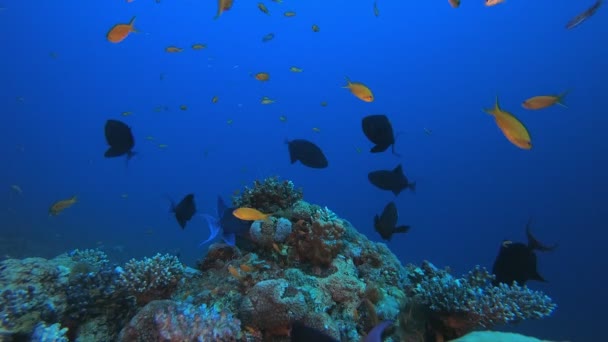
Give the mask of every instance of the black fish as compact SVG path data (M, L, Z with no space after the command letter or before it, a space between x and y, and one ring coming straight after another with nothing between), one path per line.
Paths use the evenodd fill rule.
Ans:
M543 252L552 251L558 246L545 246L534 237L530 231L530 220L526 226L526 231L528 242L527 244L521 243L514 243L508 240L503 241L500 248L499 253L494 263L492 273L496 276L492 284L497 285L502 282L510 286L515 280L521 287L529 280L534 280L543 282L547 281L537 272L537 258L534 251L538 250Z
M394 202L389 202L385 207L381 215L382 216L375 215L374 220L374 226L375 230L379 233L384 240L390 241L393 234L398 233L405 233L409 231L410 227L406 225L397 226L398 216L398 211L396 206Z
M399 156L395 151L395 138L392 126L387 116L379 114L381 115L370 115L363 118L362 123L362 128L365 135L375 146L371 148L370 153L376 153L383 152L387 150L389 146L392 146L392 154Z
M288 145L290 160L292 164L299 160L303 165L313 168L324 168L328 167L328 161L326 157L320 148L316 145L309 141L301 139L297 139L291 141L285 140Z
M592 16L594 15L597 10L598 10L602 3L602 0L597 0L592 6L569 21L566 25L566 29L572 29L578 26L587 20Z
M238 237L244 237L249 231L252 221L246 221L238 219L233 215L233 211L238 208L229 208L220 196L218 196L217 203L217 218L207 214L203 214L203 216L207 221L210 231L210 235L208 239L200 243L199 247L214 239L221 233L224 241L227 245L234 246Z
M131 129L128 125L120 121L109 119L105 125L105 137L109 147L104 156L107 158L118 157L126 154L128 159L129 159L136 154L132 150L135 144Z
M293 342L337 342L339 341L316 329L307 326L300 322L296 321L292 325L290 332L290 341Z
M381 170L370 172L368 176L369 181L375 186L381 189L386 190L392 191L396 196L402 191L407 188L408 188L415 193L415 182L409 182L406 176L404 174L400 163L395 169L391 170Z
M177 221L181 228L185 230L186 223L193 217L196 212L196 208L194 200L194 194L188 194L176 205L171 199L171 205L170 212L174 213Z

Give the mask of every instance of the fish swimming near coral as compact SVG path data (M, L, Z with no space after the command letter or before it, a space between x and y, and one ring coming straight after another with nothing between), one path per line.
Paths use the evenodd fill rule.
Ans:
M243 237L247 235L251 225L251 221L245 221L238 218L233 215L233 211L237 208L229 208L220 196L217 197L217 215L216 217L206 214L201 214L207 221L210 231L210 235L208 239L200 243L199 247L213 240L221 233L222 240L227 244L234 247L237 237Z
M290 332L290 342L338 342L338 340L316 329L309 327L298 321L297 321L292 324ZM381 322L374 327L366 336L361 339L361 342L381 342L383 333L389 326L393 324L393 320L387 320Z
M132 150L135 144L134 138L130 127L123 122L118 120L113 120L111 119L106 121L105 128L105 138L109 146L103 157L110 158L126 155L128 160L137 153Z
M181 228L185 229L187 222L190 221L196 212L196 206L194 200L194 194L187 194L177 205L167 196L171 203L170 212L174 214L177 221Z
M233 211L233 215L237 218L242 220L249 221L266 220L271 214L262 213L262 212L256 209L252 208L245 207L241 207L234 210Z
M406 233L409 231L410 227L406 225L397 226L398 216L398 211L395 203L392 201L386 205L381 215L375 215L374 220L374 228L381 236L385 240L390 241L393 234L398 233Z
M398 195L405 189L409 189L414 192L415 192L416 185L415 182L410 182L403 172L401 163L397 167L392 170L379 170L368 173L368 179L370 183L379 188L383 190L387 190L392 192L396 195Z
M372 153L377 153L386 151L390 147L392 146L392 154L399 156L395 151L395 137L392 125L386 115L378 114L380 115L371 115L367 116L362 119L362 128L365 135L375 146L369 151Z
M531 234L530 227L530 219L526 226L527 244L521 243L514 243L508 240L502 242L498 255L494 262L492 272L496 276L492 284L497 285L503 283L510 285L515 281L522 287L527 281L532 280L547 282L538 272L537 267L537 257L534 250L545 252L552 251L558 246L546 246L541 243Z
M328 167L328 161L322 150L315 144L309 141L301 139L287 140L285 142L288 146L291 165L297 161L300 161L304 165L311 168L324 168Z

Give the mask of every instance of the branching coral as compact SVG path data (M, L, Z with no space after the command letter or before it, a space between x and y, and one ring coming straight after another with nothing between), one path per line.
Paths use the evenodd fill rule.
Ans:
M280 210L284 210L292 207L295 203L303 198L303 193L301 189L296 189L294 185L291 181L285 180L281 181L278 177L270 177L261 182L256 180L254 184L253 188L246 187L241 195L232 197L234 207L251 207L267 213L274 213Z
M126 263L119 276L119 280L126 289L137 298L138 304L142 305L156 299L164 299L169 298L176 288L184 273L184 267L176 256L167 254L163 255L157 253L154 257L141 260L137 260L133 259Z
M431 314L431 323L439 333L446 337L452 338L461 336L476 328L485 328L500 324L510 323L528 319L538 319L549 315L555 310L556 306L549 297L541 292L515 285L509 286L505 284L498 286L491 286L492 275L482 268L477 267L462 278L456 279L446 271L438 269L426 260L420 268L411 267L408 276L411 282L407 290L416 302L429 307Z

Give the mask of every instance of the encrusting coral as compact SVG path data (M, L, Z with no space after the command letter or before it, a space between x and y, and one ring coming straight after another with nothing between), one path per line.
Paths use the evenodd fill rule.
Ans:
M206 256L197 263L197 269L185 267L176 256L158 254L150 258L129 261L121 266L111 265L103 253L95 250L75 251L50 260L41 259L7 260L0 263L0 334L31 334L37 325L41 335L47 326L75 341L174 341L178 340L231 341L289 341L289 327L296 321L317 329L340 341L358 341L380 322L398 319L386 333L386 341L418 341L456 338L476 328L549 315L556 308L547 296L524 287L488 285L489 274L478 267L462 279L457 279L426 262L420 267L411 266L406 269L384 244L370 241L350 224L329 209L306 203L292 183L272 178L256 184L235 201L236 205L249 206L274 214L266 220L253 222L250 233L250 245L246 248L232 247L222 243L211 244Z

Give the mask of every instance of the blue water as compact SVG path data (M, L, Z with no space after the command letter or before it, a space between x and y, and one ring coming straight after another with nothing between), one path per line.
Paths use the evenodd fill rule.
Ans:
M559 243L558 251L539 255L539 271L550 283L529 283L553 297L559 306L552 318L515 325L514 330L555 340L592 341L603 335L602 324L608 302L605 290L606 214L599 212L608 199L606 178L608 145L603 138L608 122L604 103L608 73L608 24L604 7L586 23L568 32L564 23L593 3L586 1L514 1L487 8L482 1L465 1L455 10L444 1L378 1L380 17L373 16L372 1L303 1L267 2L272 15L260 13L255 2L239 1L217 21L215 1L72 1L0 1L0 15L0 151L3 159L0 175L5 192L0 199L1 238L24 242L22 248L0 254L52 256L69 249L101 247L124 259L175 250L190 265L206 251L196 245L209 234L203 221L197 218L183 232L169 213L165 192L177 200L194 191L199 211L213 214L217 194L229 198L233 191L254 180L277 174L304 188L305 200L330 207L372 240L380 241L371 220L394 196L367 183L368 171L393 168L401 162L407 175L417 183L417 193L405 192L395 198L401 223L413 225L410 234L396 235L388 245L404 263L428 260L462 274L478 263L490 268L502 239L525 241L524 225L532 215L534 234L546 244ZM371 146L362 133L359 120L367 114L387 113L400 137L396 148L403 156L365 153ZM104 159L103 123L110 118L123 120L133 128L138 155L126 169L124 159ZM533 150L523 151L510 144L482 108L492 106L497 93L503 108L516 114L531 131ZM327 170L316 170L290 164L284 139L305 138L323 148L331 164ZM528 97L568 90L567 109L559 106L536 112L525 111L519 104ZM119 44L107 43L105 35L114 24L128 22L135 14L138 31ZM344 89L344 76L368 85L376 95L373 103L363 103ZM51 203L78 194L79 202L55 218L47 215ZM262 71L269 72L272 80L262 84L250 75ZM183 52L170 55L163 50L171 44L185 48ZM208 48L197 52L189 48L192 43L206 43ZM274 31L275 40L263 44L263 35ZM264 95L278 101L270 105L259 104ZM281 16L287 10L298 11L294 19ZM288 71L291 65L303 68L302 74ZM10 185L20 185L23 195L15 194ZM157 106L168 106L168 111L154 112ZM310 25L317 24L321 30L314 34Z

